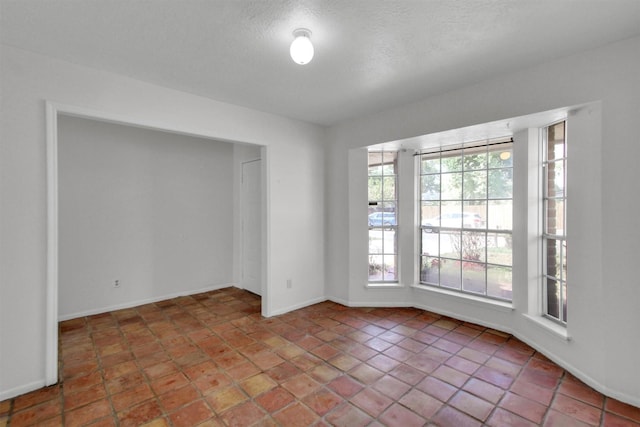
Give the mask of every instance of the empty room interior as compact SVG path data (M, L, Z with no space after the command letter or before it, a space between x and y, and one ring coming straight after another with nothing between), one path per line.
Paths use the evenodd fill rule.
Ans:
M0 0L0 426L267 426L640 426L640 281L635 267L640 251L638 171L640 107L640 0L493 0L425 1L95 0Z

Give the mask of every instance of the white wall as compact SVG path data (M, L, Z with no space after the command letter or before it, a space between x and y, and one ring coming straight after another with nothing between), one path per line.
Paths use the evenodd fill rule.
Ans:
M324 229L323 225L324 199L324 128L160 87L103 71L83 67L2 45L1 49L1 76L2 140L0 155L1 182L0 233L0 399L4 399L43 386L45 376L46 250L47 193L45 127L45 100L122 118L126 122L225 141L265 145L267 197L266 217L268 243L267 276L268 295L263 304L269 315L324 298ZM287 277L293 280L293 289L286 289Z
M223 140L265 145L267 250L267 314L275 314L328 297L354 304L385 305L391 304L387 290L369 290L359 281L353 249L350 202L352 179L359 171L350 168L350 149L593 101L602 101L602 131L580 155L600 172L588 178L594 188L573 180L579 199L592 192L601 212L584 218L574 217L581 228L574 231L579 241L594 250L587 261L572 258L571 271L581 271L579 309L571 309L569 329L574 341L564 341L523 317L528 309L514 298L514 310L492 310L485 306L414 290L395 296L400 304L424 306L513 332L576 371L606 393L640 406L640 372L636 368L640 345L634 326L640 324L640 293L635 266L640 247L640 231L634 226L640 203L636 197L636 163L640 155L636 125L640 110L640 37L550 63L338 125L326 132L323 128L175 91L4 46L1 51L2 131L0 174L0 400L42 386L44 379L46 252L46 173L44 100L48 100L117 115L145 125ZM600 254L601 263L593 276L595 254ZM286 289L287 278L292 280L293 289Z
M329 130L327 157L327 243L327 297L354 305L388 305L403 297L405 290L366 289L366 275L360 273L366 260L361 254L363 243L357 240L367 235L358 231L363 220L354 201L363 193L366 165L353 160L360 147L546 111L600 100L602 112L587 110L569 118L569 129L582 129L570 135L569 191L571 199L569 215L571 247L570 264L569 341L528 318L530 294L526 266L528 253L516 255L521 261L514 260L514 308L498 307L412 288L403 302L512 332L566 367L603 392L636 405L640 405L640 372L637 368L640 340L636 326L640 324L640 289L635 259L640 252L640 230L634 226L640 206L636 184L638 177L637 160L640 156L637 126L640 114L640 37L548 63L414 103L336 125ZM527 199L515 207L521 231L514 231L514 243L519 240L526 249ZM402 280L405 287L413 284L411 280Z
M102 312L202 290L232 285L233 235L229 226L233 221L233 145L228 143L60 115L58 123L59 214L59 318L64 319ZM115 279L119 281L119 288L113 287Z

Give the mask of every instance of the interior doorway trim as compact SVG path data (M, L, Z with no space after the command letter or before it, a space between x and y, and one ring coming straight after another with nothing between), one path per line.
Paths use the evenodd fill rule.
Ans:
M258 165L260 171L262 168L263 160L260 157L249 160L245 160L240 163L241 186L240 191L240 237L238 240L240 248L240 261L241 265L239 278L242 288L251 292L256 293L261 296L264 295L264 276L262 266L264 259L260 258L260 270L258 271L259 281L259 286L255 287L254 286L248 287L246 274L248 265L247 254L248 249L246 243L248 234L246 221L250 210L247 204L245 183L246 185L245 167L250 166ZM257 214L259 219L259 226L260 230L258 243L260 243L265 239L262 232L267 226L261 222L263 218L262 213L258 210ZM262 195L264 191L263 186L263 180L260 178L259 202L261 207L263 204Z
M58 230L58 116L62 115L104 121L112 123L180 134L232 143L251 143L247 141L236 141L201 132L192 132L173 125L164 121L156 121L128 115L121 115L53 102L45 100L46 133L45 137L46 141L47 194L46 271L45 344L45 385L49 386L58 382L58 313L59 269L58 246L59 241ZM268 254L266 250L268 235L263 227L262 258L263 283L262 308L262 313L268 316L271 311L270 304L267 268L268 260ZM263 202L268 188L266 176L268 167L264 167L262 173ZM268 165L268 147L261 145L261 156L266 166ZM263 203L262 207L263 215L263 226L267 222L268 212L267 206Z

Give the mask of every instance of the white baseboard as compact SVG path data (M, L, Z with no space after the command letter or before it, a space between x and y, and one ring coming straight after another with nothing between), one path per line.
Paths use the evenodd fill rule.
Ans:
M434 307L422 304L417 304L397 302L350 302L339 298L329 297L327 300L349 307L362 307L385 308L416 308L463 321L473 323L507 333L512 334L511 330L506 330L503 326L493 324L468 316L462 315L456 312L451 312Z
M62 321L114 311L131 308L143 305L157 302L179 297L192 295L230 287L238 287L237 285L230 283L222 284L208 286L203 288L180 292L138 300L130 301L120 304L92 309L80 312L62 315L58 316L58 321Z
M312 305L323 302L327 300L323 295L322 297L314 298L298 304L284 308L276 310L270 313L269 312L269 317L284 314L296 310Z
M411 304L399 302L378 302L374 303L370 302L364 302L352 301L347 304L341 303L337 301L333 301L343 305L356 308L361 307L385 308L404 308L411 307Z
M2 401L13 398L32 391L45 387L45 380L38 380L9 390L5 390L0 392L0 401Z
M380 302L372 303L353 302L333 297L328 297L327 300L349 307L400 307L415 308L446 316L463 321L469 322L510 334L530 346L589 386L604 395L634 406L640 407L640 396L631 395L613 390L594 379L563 359L554 356L552 352L548 351L535 343L527 337L501 325L494 324L462 314L458 312L452 312L423 304L408 303L402 304Z
M577 368L571 363L555 355L520 333L514 332L512 335L542 354L556 364L561 367L587 385L604 395L634 406L640 407L640 396L629 395L625 393L621 393L606 386Z
M454 312L440 309L440 308L429 306L425 304L413 304L408 306L415 308L427 311L459 320L476 324L482 326L500 331L509 334L513 334L511 330L501 325L494 324L471 316L467 316L458 312Z
M346 300L340 298L334 297L329 297L325 300L328 301L334 302L341 305L349 307L349 302Z

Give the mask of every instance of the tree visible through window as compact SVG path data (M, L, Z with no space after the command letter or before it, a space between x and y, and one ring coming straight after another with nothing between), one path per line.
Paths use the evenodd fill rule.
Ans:
M506 300L512 300L512 209L513 175L512 142L510 138L479 145L471 145L419 155L420 169L420 282L426 284L468 293Z
M368 152L368 202L369 247L368 251L369 263L369 282L398 282L397 262L397 152Z
M549 317L562 323L567 323L567 259L566 214L567 199L566 188L567 151L566 136L566 122L561 122L545 129L545 134L543 140L543 222L543 290L545 297L545 314Z

